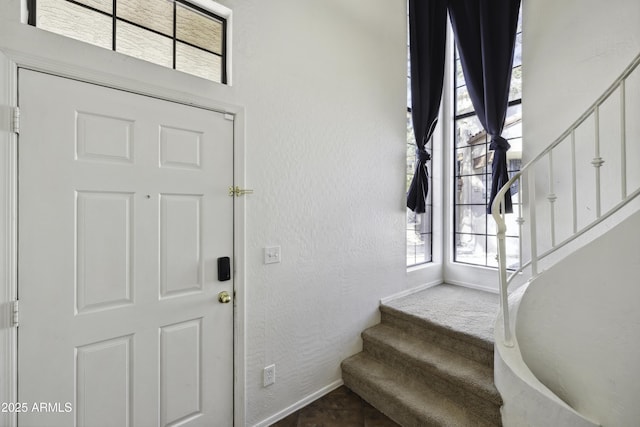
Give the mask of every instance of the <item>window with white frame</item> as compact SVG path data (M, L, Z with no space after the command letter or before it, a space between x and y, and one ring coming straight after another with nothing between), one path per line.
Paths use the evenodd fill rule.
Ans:
M204 7L208 2L180 0L28 0L29 14L29 23L39 28L105 48L220 83L227 83L226 66L227 56L226 51L227 19Z
M455 53L454 102L454 169L455 173L454 186L454 261L461 263L484 266L497 267L496 231L494 222L491 215L487 214L491 188L493 152L489 150L490 138L484 130L477 117L467 90L457 49ZM520 170L522 155L522 63L521 58L522 36L522 18L520 13L517 32L508 108L502 136L509 141L511 148L507 154L509 176ZM511 188L514 213L506 216L508 233L506 239L508 247L507 252L513 258L507 260L508 266L516 266L519 258L519 227L516 222L521 208L521 196L519 186L515 185Z

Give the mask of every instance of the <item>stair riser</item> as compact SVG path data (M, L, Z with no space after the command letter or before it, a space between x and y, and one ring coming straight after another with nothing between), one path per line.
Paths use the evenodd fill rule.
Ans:
M469 384L458 381L455 377L443 378L443 373L434 373L434 367L423 364L407 355L396 350L392 347L368 340L365 337L363 350L377 360L426 384L432 389L465 407L477 416L499 426L501 420L500 405L491 400L491 396L482 396L482 390L472 389Z
M383 335L377 334L374 327L362 334L364 351L376 356L381 362L400 367L406 372L412 372L432 376L436 376L446 381L452 387L463 387L481 399L500 406L502 401L498 391L494 386L493 371L485 366L482 367L484 374L474 374L472 379L465 379L467 375L459 375L460 372L450 369L446 370L438 368L438 359L426 359L414 348L404 346L392 339L388 339ZM482 366L477 362L464 358L458 358L467 362L457 362L467 364L468 369L461 368L467 371L475 369L470 365Z
M388 325L398 328L414 336L418 336L427 341L431 342L435 345L445 348L490 367L493 368L493 349L490 350L442 333L432 328L427 324L423 323L413 322L403 318L398 317L383 311L381 314L381 322Z
M343 368L342 375L344 384L362 398L377 409L399 424L404 427L441 427L440 424L428 423L399 402L395 402L387 396L383 395L368 383L361 380L358 375L353 375L348 370Z
M372 364L364 361L369 360L374 361L369 356L361 353L346 360L342 363L343 380L346 386L359 395L376 408L404 427L499 427L502 423L493 423L474 415L466 406L457 405L431 389L425 384L420 382L409 376L394 370L376 361ZM384 366L387 372L378 372L376 367ZM406 394L406 390L413 390L411 399ZM397 389L401 383L404 391ZM389 376L391 372L395 372L393 376ZM363 367L363 362L367 367ZM428 392L424 393L427 388Z

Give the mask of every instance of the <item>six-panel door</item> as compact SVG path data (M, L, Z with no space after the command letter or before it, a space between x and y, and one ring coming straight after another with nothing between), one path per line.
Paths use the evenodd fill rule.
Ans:
M217 281L216 258L233 254L233 200L226 191L233 182L233 124L223 114L32 71L19 70L19 103L22 123L19 144L19 275L20 325L18 331L18 376L19 398L29 409L18 417L20 426L231 426L233 410L233 304L221 304L216 296L222 291L232 292L232 282Z

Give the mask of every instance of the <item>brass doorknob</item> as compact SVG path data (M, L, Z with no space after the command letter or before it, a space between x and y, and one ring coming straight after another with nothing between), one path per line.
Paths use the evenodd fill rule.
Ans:
M231 302L231 298L230 294L226 291L223 291L218 294L218 301L221 303L225 304Z

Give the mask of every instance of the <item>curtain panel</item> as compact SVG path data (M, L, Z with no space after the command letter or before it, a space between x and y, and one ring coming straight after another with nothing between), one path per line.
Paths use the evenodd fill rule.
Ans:
M407 207L417 213L424 213L428 191L428 172L426 162L431 158L424 148L435 128L442 94L446 38L446 17L448 9L470 97L479 120L491 139L490 148L494 153L492 168L492 185L489 210L497 192L509 179L507 169L507 152L511 145L501 136L507 110L518 17L521 0L409 0L409 28L411 75L412 116L417 148L416 170L407 195ZM512 213L511 191L505 195L505 212Z
M416 168L407 195L407 207L416 213L424 213L426 209L426 200L428 193L428 172L427 163L431 158L425 147L431 137L436 126L442 96L445 58L446 34L447 0L409 0L409 40L410 50L411 96L412 102L411 109L416 145Z
M449 14L454 32L463 71L470 97L478 118L487 133L491 138L490 149L494 151L492 167L492 185L488 212L498 190L508 182L507 153L510 147L506 139L501 136L507 111L512 67L519 11L521 0L449 0ZM507 214L513 212L510 190L506 193L504 209Z

